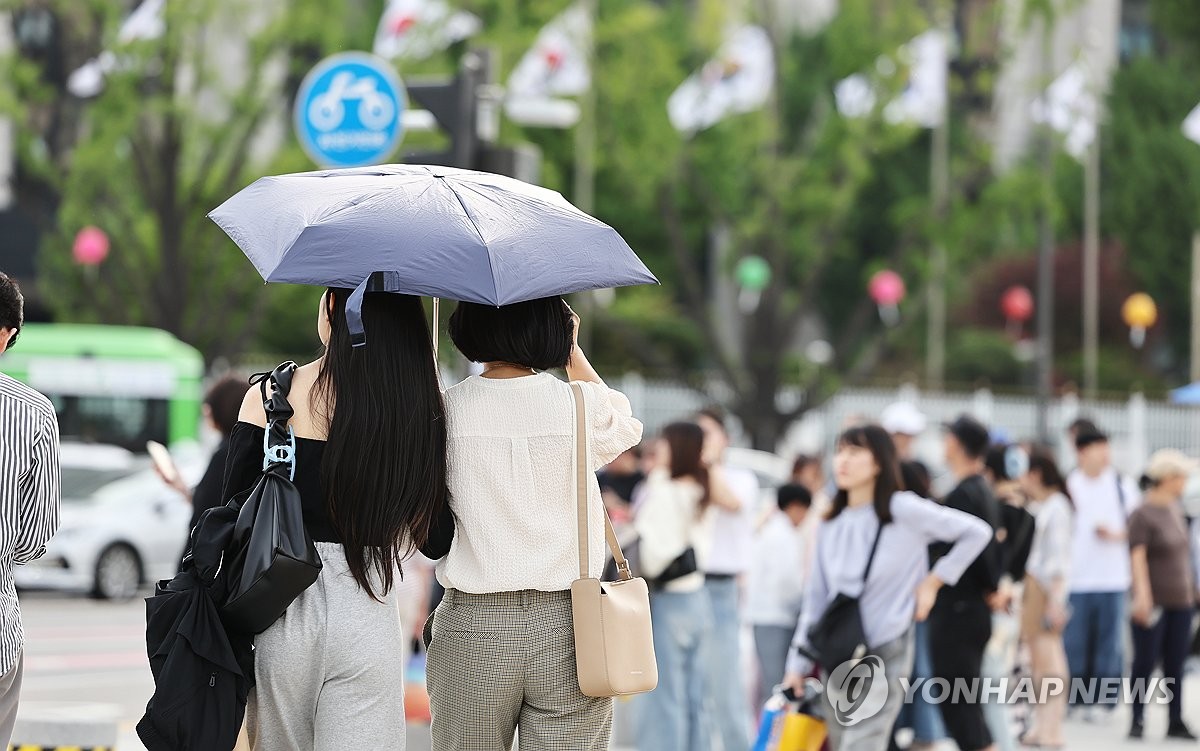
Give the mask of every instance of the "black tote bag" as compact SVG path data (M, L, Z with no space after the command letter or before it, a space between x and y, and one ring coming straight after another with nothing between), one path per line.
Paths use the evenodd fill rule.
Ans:
M264 470L258 481L241 502L237 520L225 556L225 573L228 595L221 609L222 619L230 629L252 634L262 633L281 616L295 599L317 579L323 565L304 524L300 492L293 483L295 463L295 438L288 423L294 411L286 399L296 365L288 361L270 373L254 376L262 390L268 423L264 440ZM269 379L274 391L268 397L266 385Z

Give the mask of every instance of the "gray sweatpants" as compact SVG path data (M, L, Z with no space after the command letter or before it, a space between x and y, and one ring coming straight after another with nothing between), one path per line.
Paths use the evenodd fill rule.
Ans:
M405 636L394 591L378 603L362 590L349 572L341 544L316 543L324 567L317 581L294 601L282 618L255 639L256 686L249 698L247 726L254 751L342 751L346 749L403 750L405 746L404 675Z

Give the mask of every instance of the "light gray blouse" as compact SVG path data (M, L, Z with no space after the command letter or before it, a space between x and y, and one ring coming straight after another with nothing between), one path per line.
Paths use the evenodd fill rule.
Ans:
M994 534L989 525L977 517L941 505L910 492L893 494L890 507L893 520L881 531L877 551L864 589L862 577L879 524L873 505L846 508L835 519L821 523L817 533L816 554L792 646L808 646L807 634L839 592L858 597L866 636L869 646L878 647L904 635L914 622L915 590L929 570L928 546L935 541L953 542L952 548L932 569L945 584L954 584L985 547ZM811 663L793 648L789 654L788 671L804 673L811 669Z

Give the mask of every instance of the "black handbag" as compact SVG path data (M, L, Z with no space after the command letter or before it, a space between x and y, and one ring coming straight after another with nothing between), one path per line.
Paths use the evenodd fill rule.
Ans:
M264 468L258 482L241 501L237 520L224 558L229 593L221 609L222 619L229 629L254 634L261 633L274 623L294 600L317 579L322 567L320 558L304 524L301 496L293 482L295 470L295 437L288 423L294 412L287 398L296 364L287 361L270 373L258 374L250 382L261 387L267 419L264 441ZM267 392L267 381L274 387L271 396Z
M650 583L652 589L662 589L666 584L698 571L698 565L694 548L689 547L675 559L656 577Z
M808 631L808 648L799 647L799 651L829 672L846 662L860 659L868 654L869 649L862 620L859 597L852 597L839 592L819 619ZM883 525L881 524L875 535L862 578L864 589L874 559Z

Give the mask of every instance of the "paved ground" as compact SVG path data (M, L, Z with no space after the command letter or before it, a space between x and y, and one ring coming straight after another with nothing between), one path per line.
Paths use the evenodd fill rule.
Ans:
M118 604L103 603L79 597L34 593L21 596L27 633L26 670L21 714L35 713L61 702L87 704L92 713L109 711L122 723L118 751L142 751L133 729L153 688L144 652L144 607L141 600ZM1109 722L1099 725L1071 722L1069 726L1069 749L1184 749L1189 745L1162 740L1166 724L1165 707L1153 707L1148 711L1146 740L1136 747L1124 738L1128 727L1128 710L1123 708ZM1187 719L1200 730L1200 677L1189 678L1186 689ZM422 751L429 748L427 727L410 727L409 750Z

